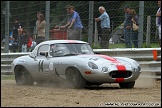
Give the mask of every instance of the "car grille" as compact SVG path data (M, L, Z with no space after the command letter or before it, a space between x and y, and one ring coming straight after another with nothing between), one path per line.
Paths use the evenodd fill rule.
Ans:
M131 76L132 74L132 72L128 71L113 71L109 73L110 77L115 78L126 78Z

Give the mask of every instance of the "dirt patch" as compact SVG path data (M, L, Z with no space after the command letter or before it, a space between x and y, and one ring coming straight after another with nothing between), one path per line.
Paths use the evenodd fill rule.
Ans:
M14 80L1 80L1 106L4 107L92 107L109 106L111 107L112 105L119 106L128 106L128 105L132 106L138 105L135 103L137 103L142 106L146 105L147 106L161 106L161 81L156 81L151 79L145 79L139 78L136 82L135 88L131 89L120 89L118 84L104 84L99 87L92 87L84 89L71 89L67 86L65 86L58 84L47 84L41 85L35 84L32 86L17 86Z

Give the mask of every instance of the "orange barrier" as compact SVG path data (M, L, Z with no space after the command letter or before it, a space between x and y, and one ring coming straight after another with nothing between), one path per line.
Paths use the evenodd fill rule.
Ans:
M157 49L153 50L153 59L156 60L157 60L157 55L158 57L157 52L157 50L155 50Z
M66 40L67 35L67 31L63 29L52 29L54 30L50 30L50 39L57 40L61 40L62 39Z

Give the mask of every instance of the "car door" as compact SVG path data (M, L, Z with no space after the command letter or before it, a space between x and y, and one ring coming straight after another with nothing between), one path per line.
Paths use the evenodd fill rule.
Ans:
M36 53L37 53L35 58L33 62L33 69L37 76L39 75L43 75L44 73L44 67L43 69L44 62L48 61L47 60L47 57L43 56L45 55L40 55L40 52L48 52L49 48L49 45L47 44L43 44L45 45L41 45L38 49Z
M43 72L45 74L55 75L55 66L53 60L53 58L51 57L47 57L43 60L42 61L40 64L41 66L41 72Z
M58 69L60 66L60 60L59 62L60 59L58 58L62 58L59 56L62 56L63 52L62 49L61 49L59 44L53 44L49 46L51 47L50 48L49 53L47 57L43 62L43 71L45 74L49 74L55 76L55 75L58 76Z
M48 56L39 64L42 66L43 66L42 72L45 74L55 75L55 68L56 70L55 59L57 57L53 56L53 54L56 49L55 50L56 47L55 46L57 45L53 44L52 45L51 44L48 52Z

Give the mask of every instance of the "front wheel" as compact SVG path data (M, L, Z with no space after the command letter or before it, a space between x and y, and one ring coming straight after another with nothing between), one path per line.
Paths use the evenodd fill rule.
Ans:
M32 77L28 71L25 67L20 66L16 68L15 71L15 79L17 84L20 85L31 85L35 82L34 81Z
M131 82L125 82L119 83L119 86L122 88L133 88L135 84L135 81Z
M67 80L73 88L78 88L76 89L83 88L85 87L85 82L86 82L84 78L82 76L78 69L74 68L68 68L66 71L66 76Z

